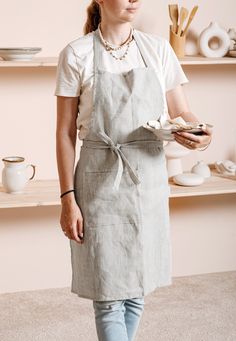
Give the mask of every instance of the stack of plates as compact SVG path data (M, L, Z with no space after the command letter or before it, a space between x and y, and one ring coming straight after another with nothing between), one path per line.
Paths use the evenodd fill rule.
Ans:
M236 50L229 50L227 55L231 57L232 57L236 58Z
M39 47L33 47L13 48L1 48L0 46L0 56L3 60L10 61L29 61L32 59L33 55L41 51L43 49Z

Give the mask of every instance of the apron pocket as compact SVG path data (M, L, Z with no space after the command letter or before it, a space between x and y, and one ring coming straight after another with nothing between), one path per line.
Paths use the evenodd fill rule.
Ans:
M112 188L113 186L116 175L116 171L91 171L83 173L83 215L84 221L87 227L96 228L100 226L112 226L127 223L136 223L138 214L137 212L137 194L136 186L132 181L128 173L124 171L122 177L118 192Z
M95 291L104 296L111 297L118 296L122 297L122 295L133 292L134 293L133 297L137 296L142 290L143 273L144 269L143 258L144 255L142 229L132 224L121 224L118 226L99 228L99 227L88 230L88 237L89 257L90 261L93 265L93 270L95 275L94 282Z

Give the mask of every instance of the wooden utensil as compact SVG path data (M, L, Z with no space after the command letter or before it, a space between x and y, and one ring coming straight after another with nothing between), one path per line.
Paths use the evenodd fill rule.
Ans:
M192 21L198 9L198 6L195 6L192 10L189 17L187 24L184 30L182 35L184 36L185 35L187 30L188 30L188 28Z
M178 19L179 14L178 16L178 5L176 4L170 4L168 5L169 9L169 15L172 22L173 23L172 28L174 33L178 32L177 31Z
M182 27L184 22L188 15L188 11L185 7L181 7L180 14L180 23L178 27L177 35L179 35L180 36L182 31Z

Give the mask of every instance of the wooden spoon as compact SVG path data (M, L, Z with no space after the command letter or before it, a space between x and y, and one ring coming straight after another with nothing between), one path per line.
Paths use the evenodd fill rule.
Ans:
M177 35L179 35L180 37L181 33L183 24L188 15L188 11L185 7L181 7L180 14L180 23L178 27Z
M170 4L168 5L169 9L169 15L171 20L173 24L172 29L172 30L175 34L177 31L178 15L178 5L176 4Z
M195 6L192 10L189 17L187 24L183 32L182 36L183 36L185 35L187 30L193 19L198 9L198 6Z

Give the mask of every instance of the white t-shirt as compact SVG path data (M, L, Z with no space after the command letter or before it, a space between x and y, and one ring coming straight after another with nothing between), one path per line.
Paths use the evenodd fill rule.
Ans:
M55 96L75 97L79 96L78 115L76 121L76 125L79 132L78 136L81 140L85 138L88 132L88 126L91 116L93 105L93 77L94 73L93 64L93 37L94 31L93 31L67 44L60 52L57 69ZM148 52L146 54L152 67L155 69L160 78L161 83L165 92L176 87L179 84L187 83L188 79L183 71L178 59L167 39L160 36L140 31L135 29L140 38L140 42ZM109 72L118 73L125 72L137 67L146 67L134 38L131 43L125 59L121 60L115 60L105 48L101 56L102 68ZM164 115L167 117L168 110L165 98L165 111Z

